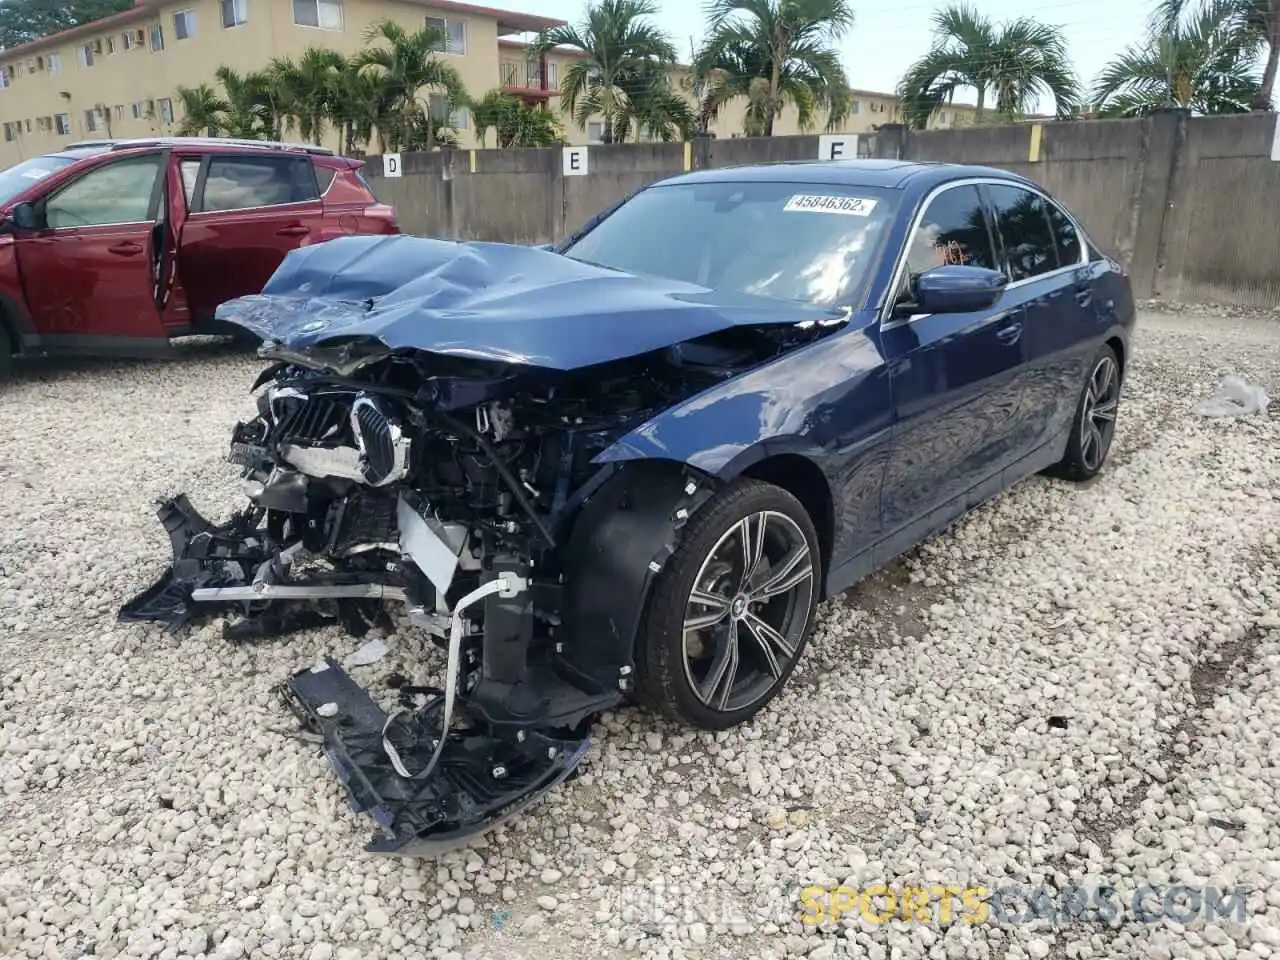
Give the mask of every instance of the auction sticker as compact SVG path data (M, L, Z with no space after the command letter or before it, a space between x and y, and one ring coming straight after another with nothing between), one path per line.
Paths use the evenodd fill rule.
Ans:
M873 199L831 195L795 195L790 197L784 207L785 211L815 212L857 216L869 216L875 208L877 201Z

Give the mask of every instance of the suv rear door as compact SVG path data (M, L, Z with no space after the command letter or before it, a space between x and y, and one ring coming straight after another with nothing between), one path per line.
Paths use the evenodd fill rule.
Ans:
M128 351L143 344L130 344L131 339L153 340L167 336L156 301L154 262L158 220L164 201L165 152L133 153L92 166L35 201L38 228L15 232L15 242L26 302L35 329L49 348L97 352Z
M243 153L215 152L199 158L187 157L180 164L189 193L189 212L181 237L178 272L188 300L194 324L210 321L217 306L234 297L259 292L290 250L321 240L323 209L309 155L247 151Z

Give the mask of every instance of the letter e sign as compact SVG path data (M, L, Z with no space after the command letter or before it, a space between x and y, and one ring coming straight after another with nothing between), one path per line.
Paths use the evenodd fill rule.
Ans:
M858 134L830 134L819 136L819 142L818 159L823 161L838 160L850 160L857 159Z
M401 156L398 152L393 154L385 154L382 156L383 164L383 176L387 178L398 178L402 176Z
M570 146L563 149L563 176L580 176L588 174L588 146Z

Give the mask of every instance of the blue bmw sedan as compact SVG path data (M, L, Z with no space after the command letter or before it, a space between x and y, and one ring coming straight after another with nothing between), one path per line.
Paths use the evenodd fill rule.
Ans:
M424 854L488 828L570 774L584 753L592 717L634 698L701 728L722 729L751 718L780 691L802 656L819 604L1020 479L1042 471L1080 482L1102 471L1114 433L1135 313L1125 270L1092 242L1075 216L1035 183L996 169L882 160L777 165L695 172L643 188L553 248L401 237L345 237L292 252L261 293L224 303L217 316L263 339L258 416L234 429L231 459L242 468L250 504L228 524L211 525L181 496L161 508L175 562L163 579L122 608L121 617L183 624L204 612L230 611L232 636L258 636L330 616L358 635L398 607L447 651L445 677L387 713L331 660L301 670L285 684L286 701L317 735L357 807L381 824L370 850Z

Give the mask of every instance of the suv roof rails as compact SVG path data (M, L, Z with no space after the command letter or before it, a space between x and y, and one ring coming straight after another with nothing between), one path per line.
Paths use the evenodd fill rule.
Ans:
M230 146L263 149L302 151L312 155L333 156L335 151L313 145L271 141L228 138L193 137L155 137L112 140L94 140L80 141L68 145L65 149L103 147L114 151L151 146L199 145Z

